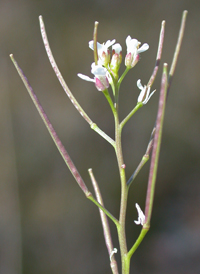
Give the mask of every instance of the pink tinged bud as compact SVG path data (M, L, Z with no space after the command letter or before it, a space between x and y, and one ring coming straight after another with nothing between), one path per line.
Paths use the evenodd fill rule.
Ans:
M108 48L106 52L104 51L101 52L101 55L99 55L99 59L98 64L102 64L103 66L107 67L110 61L110 50L109 52Z
M91 68L92 66L91 72L94 74L95 78L94 77L95 81L95 85L96 87L99 91L103 91L109 87L109 80L107 76L108 76L108 72L107 69L99 65L95 65L95 63L92 63L92 64Z
M125 58L125 66L129 67L127 68L132 68L132 63L133 57L131 53L131 52L127 54Z
M138 62L140 58L139 54L137 54L133 60L131 66L132 67L134 67Z
M114 53L120 54L122 52L122 48L120 44L118 43L117 43L111 47L113 48L112 49Z
M139 47L141 43L136 39L131 39L131 38L129 35L126 39L127 50L127 54L125 60L125 65L129 68L131 68L135 66L139 60L139 55L140 53L145 51L148 50L149 46L147 43L143 44L139 49Z
M108 77L98 77L100 78L95 77L95 84L96 88L100 91L103 91L109 87L109 82L107 78Z
M112 48L112 56L111 60L110 67L111 68L113 72L117 73L119 69L120 65L122 61L122 49L121 45L117 43L118 44L113 45Z
M106 68L105 68L100 65L95 65L95 63L92 63L91 68L91 73L94 74L94 78L91 78L85 75L79 73L78 76L82 79L86 81L94 82L96 87L99 91L103 91L109 87L109 83L113 82L112 81L112 78L110 74L109 73Z

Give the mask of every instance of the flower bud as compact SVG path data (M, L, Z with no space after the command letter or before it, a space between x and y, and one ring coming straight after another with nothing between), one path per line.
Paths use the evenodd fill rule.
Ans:
M147 43L143 44L142 47L139 48L139 47L141 43L136 39L131 39L131 38L129 35L126 39L127 50L127 54L125 58L125 64L128 68L132 68L136 65L139 60L139 55L140 53L145 51L148 50L149 46Z
M113 52L112 50L112 56L110 64L110 67L114 74L117 74L120 67L120 65L122 61L122 49L121 45L117 43L118 44L113 45L112 48Z

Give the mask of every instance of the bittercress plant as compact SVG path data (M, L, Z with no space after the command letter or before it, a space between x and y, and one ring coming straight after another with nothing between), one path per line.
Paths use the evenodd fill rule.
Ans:
M150 223L152 212L160 148L167 95L169 91L177 62L183 37L186 21L187 11L184 11L182 18L179 35L170 70L168 71L168 65L164 62L161 82L160 93L157 116L146 151L136 169L127 180L126 165L123 158L123 154L121 142L121 135L124 126L136 112L143 106L147 104L156 90L151 91L152 86L156 77L161 58L164 39L165 25L165 21L162 21L155 66L147 84L143 86L140 79L134 85L141 89L136 103L133 102L133 108L121 122L119 118L119 98L120 86L126 75L129 71L134 72L135 67L139 60L140 54L148 50L150 46L146 43L142 44L136 38L132 38L129 34L125 40L127 48L124 60L125 67L122 75L119 75L119 69L122 64L123 56L123 51L121 45L114 39L101 44L97 40L97 32L98 22L95 22L94 28L93 39L89 43L89 48L93 50L94 57L94 61L91 65L91 71L92 77L79 73L78 76L82 79L94 83L97 90L102 92L109 104L114 117L115 131L115 138L113 139L98 127L90 118L77 101L65 82L60 71L55 61L49 45L42 16L39 17L41 33L45 48L50 62L61 85L72 103L90 127L106 140L113 148L116 155L118 165L121 188L120 208L118 217L114 216L108 209L104 207L103 198L98 184L91 168L88 170L95 193L95 197L90 192L54 129L36 96L26 77L14 58L13 53L10 56L22 80L50 134L65 162L78 184L87 198L93 202L99 209L104 233L105 240L110 260L110 266L113 274L119 274L118 264L115 258L115 254L117 250L113 245L108 221L108 217L115 224L118 236L121 259L121 274L130 274L130 261L132 256L144 238L150 227ZM145 207L144 214L138 203L135 204L138 214L138 220L130 220L137 225L141 225L142 229L137 239L130 249L127 248L126 225L126 217L128 194L131 185L134 180L144 165L150 158L151 153L151 159ZM112 89L112 97L109 90Z

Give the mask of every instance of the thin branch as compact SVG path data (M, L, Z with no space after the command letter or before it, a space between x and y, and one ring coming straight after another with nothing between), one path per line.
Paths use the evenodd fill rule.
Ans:
M88 199L90 200L96 205L115 223L116 227L119 227L119 222L109 211L96 200L90 192L89 193L87 196Z
M180 49L181 47L184 34L186 22L188 12L189 11L185 10L182 15L181 26L180 25L179 35L177 41L176 47L173 58L169 73L168 84L168 89L167 94L168 94L170 89L173 77L177 63L180 52Z
M142 158L142 159L138 166L127 182L127 186L130 187L130 186L140 171L144 165L149 159L150 153L153 146L153 139L155 131L155 127L154 130L151 135L146 151Z
M118 268L113 251L114 250L113 246L112 239L110 231L109 223L106 214L100 209L99 209L102 225L103 228L105 241L110 259L110 264L113 274L118 274ZM97 201L103 206L104 206L103 199L97 182L93 174L93 173L92 169L89 169L89 174L92 182L96 197ZM112 253L112 257L111 255Z
M163 67L163 71L161 83L161 89L160 94L158 111L157 116L155 133L151 160L149 176L146 200L145 213L145 223L143 227L145 228L149 228L152 211L153 203L155 188L156 179L160 149L161 143L162 131L164 119L165 107L166 103L167 85L168 84L167 79L167 64L165 63Z
M93 38L94 46L94 57L95 65L99 64L98 63L98 58L97 43L97 31L99 22L95 21L94 26Z
M89 123L90 127L94 130L105 139L110 143L113 145L113 140L96 125L89 117L79 104L73 95L66 83L59 70L54 58L50 47L45 29L45 27L42 16L39 16L39 18L41 33L43 41L46 51L48 57L52 67L59 81L65 92L71 101L72 103L84 119Z
M182 18L180 29L175 51L170 70L168 80L168 86L167 95L168 95L171 85L172 80L180 51L181 46L185 28L187 13L189 12L185 10L183 13ZM155 125L152 131L149 143L147 147L147 150L136 170L134 172L129 179L127 183L130 186L133 181L141 169L148 160L152 149L153 139L154 139ZM164 28L165 24L163 23L166 21L163 21L160 36L160 40L158 48L157 59L156 64L157 64L154 69L154 71L147 85L152 85L154 80L154 76L157 72L158 66L159 66L161 53L161 48L160 48L163 42L164 36Z
M92 121L85 112L79 104L68 87L59 70L54 58L50 47L45 29L45 27L42 16L39 16L39 20L40 24L41 33L43 41L49 60L56 75L59 81L65 92L71 101L72 103L85 120L91 125L93 123Z
M136 250L139 246L145 236L149 229L150 228L142 228L141 232L138 238L132 247L129 251L127 255L127 256L129 259L129 261Z
M146 201L145 214L145 222L142 229L140 234L136 241L132 247L129 251L127 256L129 260L130 260L132 256L141 243L144 238L150 227L150 222L153 204L153 202L155 187L156 178L158 165L158 161L160 149L162 133L162 129L163 125L165 109L167 90L167 64L164 64L162 78L161 83L161 87L157 117L155 133L151 163L150 168L148 185ZM151 141L153 141L153 137L150 142L148 147L151 146Z
M137 111L143 106L143 103L140 102L138 103L137 104L133 110L126 116L120 124L120 129L122 130L124 126L128 121L135 113Z
M160 63L162 52L164 40L165 26L165 21L162 21L160 33L158 48L157 53L156 59L156 63L152 74L147 85L151 87L152 86L157 74L157 73Z
M147 87L150 86L150 87L152 86L154 81L156 77L160 62L162 53L164 39L165 25L165 21L162 21L160 33L158 47L156 59L156 63L152 74L147 85ZM143 106L143 104L137 104L136 106L127 116L120 124L122 130L123 127L126 123L139 108ZM120 80L118 82L122 79L120 77ZM126 69L125 72L127 73Z
M118 226L118 221L111 213L95 200L91 193L88 189L75 166L72 161L69 155L65 149L63 145L49 120L38 99L32 88L29 83L26 77L14 58L13 54L10 54L10 57L13 63L23 82L31 98L39 113L49 132L52 138L60 153L73 176L84 193L89 200L90 200L101 209L102 209L107 216Z
M50 134L60 153L69 169L80 187L86 196L88 196L90 192L88 191L87 187L84 182L75 166L72 161L68 153L65 149L62 143L56 133L46 114L41 105L37 97L29 83L26 77L14 58L14 57L11 53L10 57L23 82L30 96L40 115L48 130Z

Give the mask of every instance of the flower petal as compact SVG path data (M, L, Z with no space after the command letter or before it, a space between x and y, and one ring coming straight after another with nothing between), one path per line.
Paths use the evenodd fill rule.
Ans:
M149 95L150 90L150 86L148 89L149 89L148 95L143 102L143 104L145 104L150 100L151 96L155 93L156 89Z
M146 43L142 45L137 51L138 54L145 51L149 49L149 45Z
M145 220L145 216L140 207L137 203L135 205L138 212L138 220L136 221L134 221L138 226L140 223L143 227Z
M141 79L138 79L137 82L137 86L141 91L143 88L143 87L141 83Z
M102 45L107 48L114 44L116 40L115 39L111 40L113 41L109 40L104 44Z
M94 61L91 66L91 73L95 75L96 76L106 76L107 70L107 69L100 65L95 65Z
M90 41L89 42L89 48L93 50L94 50L94 41L92 40ZM98 41L97 44L97 50L100 50L102 46Z
M112 49L116 52L114 53L120 54L120 53L122 50L122 48L120 44L118 43L116 43L116 44L112 46Z
M87 76L80 73L78 73L77 76L86 81L95 82L95 80Z

